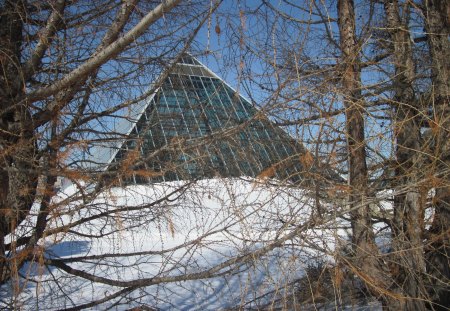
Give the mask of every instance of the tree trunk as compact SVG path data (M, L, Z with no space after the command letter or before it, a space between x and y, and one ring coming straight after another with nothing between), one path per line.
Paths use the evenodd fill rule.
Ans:
M364 101L361 95L361 70L359 64L359 46L356 40L355 28L354 5L353 0L339 0L338 5L338 22L340 34L340 44L342 55L342 84L346 116L347 147L349 171L351 222L352 227L354 256L353 263L359 277L363 280L371 292L378 297L390 287L389 277L387 277L386 267L379 261L379 251L375 241L367 196L368 192L368 173L367 169L364 127ZM391 300L388 294L384 299Z
M430 230L429 249L427 253L427 271L431 278L430 294L433 298L433 308L443 310L450 305L450 174L450 80L450 45L448 37L450 33L450 3L446 0L424 0L422 6L424 10L425 25L432 62L432 88L430 92L430 108L433 112L434 123L431 129L434 145L434 154L432 158L433 162L434 174L437 179L436 192L433 201L435 212L434 219Z
M25 7L24 1L8 1L3 5L0 23L0 45L2 49L0 60L2 71L0 78L0 109L1 113L0 122L0 223L0 284L9 277L9 261L15 259L6 259L5 254L4 238L14 230L17 225L21 223L28 213L35 199L37 183L37 166L35 158L36 146L30 113L25 105L17 105L17 100L24 96L24 85L20 68L23 20L26 15L23 11Z
M393 105L395 109L396 159L395 175L396 193L394 200L394 216L392 224L393 234L393 260L395 267L393 276L407 299L402 306L404 310L425 310L424 302L427 298L424 284L425 268L425 262L423 248L423 228L424 202L419 187L419 183L423 174L423 159L421 159L421 152L422 142L420 130L420 108L414 94L413 84L415 75L410 34L407 26L401 19L397 0L385 0L384 5L385 13L393 50L395 74L393 79L394 91ZM405 10L402 14L409 14Z

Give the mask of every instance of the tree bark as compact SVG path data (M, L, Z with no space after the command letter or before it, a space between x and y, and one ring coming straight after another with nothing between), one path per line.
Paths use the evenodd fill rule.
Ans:
M0 250L0 284L6 279L9 273L8 268L8 260L5 255L4 238L15 229L27 215L35 199L37 180L36 143L33 130L31 116L26 105L16 105L18 99L24 97L24 84L20 69L20 63L23 25L23 20L26 16L24 11L25 5L24 1L7 1L3 7L0 23L0 45L2 49L0 57L0 66L2 70L0 77L0 108L2 112L0 120Z
M425 25L432 62L432 87L430 93L429 105L433 111L434 125L431 129L434 145L432 159L434 174L438 181L433 202L435 213L432 225L430 229L429 249L427 253L427 271L432 280L430 290L434 309L445 310L450 304L450 174L450 96L450 44L448 38L450 34L450 3L446 0L424 0L422 4L425 20Z
M393 80L394 92L393 104L395 113L394 121L396 140L396 157L395 178L396 194L394 198L394 217L392 222L393 238L393 261L395 266L393 276L407 299L401 307L405 310L425 310L424 302L427 298L424 282L425 278L425 263L423 245L423 235L424 199L421 194L419 183L422 177L424 159L421 159L422 140L420 130L420 108L415 98L413 85L415 74L412 53L412 44L408 27L401 19L397 0L385 0L384 6L392 47L395 72ZM409 13L405 10L403 14Z
M367 168L364 126L364 102L361 92L361 69L359 65L359 51L360 47L356 39L354 7L353 0L339 0L338 5L338 22L340 34L342 77L342 83L344 102L346 113L347 151L348 155L349 174L351 221L353 237L353 263L359 277L363 280L370 291L379 298L390 286L386 268L379 258L379 251L375 241L368 201L368 172ZM387 294L384 299L391 300Z

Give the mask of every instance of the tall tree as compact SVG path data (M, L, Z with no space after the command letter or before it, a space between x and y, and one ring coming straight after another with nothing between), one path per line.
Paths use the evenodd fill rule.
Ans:
M420 3L388 1L338 1L336 9L333 2L303 4L286 1L277 6L268 1L264 2L275 17L269 21L270 37L275 38L271 46L254 44L247 50L257 51L273 68L273 84L265 83L261 89L271 89L278 104L276 112L285 109L282 114L273 114L281 125L294 127L297 133L311 132L303 136L309 144L315 143L324 162L332 163L347 177L350 207L349 218L352 228L352 256L338 256L390 310L424 310L433 300L436 308L448 305L448 255L448 122L448 4L444 1L424 1ZM390 235L390 253L386 254L380 244L383 232L380 228L386 228ZM392 210L375 202L387 193L393 193ZM434 213L433 223L428 231L429 213ZM340 147L345 134L346 152ZM287 28L291 32L291 38L284 37ZM342 129L341 120L345 120L345 133ZM342 189L342 185L336 184L336 188Z
M425 278L425 264L423 244L423 236L424 228L423 224L424 206L425 200L420 190L420 182L423 178L422 168L425 162L422 156L421 119L422 110L419 106L419 102L415 96L414 82L416 77L411 38L407 23L409 16L409 6L404 5L403 18L401 15L398 1L384 1L384 7L386 14L386 25L390 35L390 44L393 57L394 75L392 79L393 93L392 104L394 108L394 123L396 138L395 187L394 213L392 226L393 234L393 244L394 254L399 254L395 260L396 269L393 269L396 282L402 289L407 298L406 303L402 305L404 310L425 310L424 302L427 298L424 282Z
M293 255L282 263L298 262L304 246L330 261L322 269L334 273L332 285L344 292L344 274L353 275L346 281L362 285L389 310L423 310L427 307L444 310L449 304L450 256L450 122L449 99L450 43L449 3L445 0L319 1L301 2L289 0L252 2L238 1L236 6L225 5L215 21L212 17L221 1L167 1L111 0L79 1L60 0L38 1L0 0L0 287L12 288L11 303L0 301L3 307L18 308L24 284L35 279L26 263L48 268L49 279L75 310L107 303L127 303L150 293L149 287L240 273L247 263L289 243ZM217 225L190 231L180 245L132 251L126 248L85 256L56 257L45 246L49 239L66 242L68 237L98 242L122 235L138 239L141 227L162 235L161 226L168 226L169 235L177 234L171 208L201 210L201 220L208 219L208 210L203 208L196 189L187 191L191 183L153 186L164 191L142 203L130 202L136 198L116 196L120 178L160 176L144 165L176 150L189 165L185 152L206 145L248 125L244 123L217 135L187 141L160 136L162 146L141 157L146 142L140 137L126 146L123 159L110 165L115 171L103 170L99 152L104 145L111 149L127 137L116 121L134 123L135 112L146 98L153 95L173 64L191 46L195 37L210 40L212 25L218 38L217 54L223 53L234 66L241 93L247 91L251 101L261 103L255 119L266 119L266 115L315 152L290 156L290 162L273 165L280 167L299 161L305 169L297 184L284 180L289 187L271 188L270 203L283 192L303 207L265 211L269 203L237 205L239 198L232 195L231 183L220 189L206 189L209 200L220 192L219 202L230 201L229 219ZM242 234L240 250L231 256L219 251L220 262L202 267L194 252L224 242L208 240L216 234L239 236L229 228L246 223L248 206L255 208L250 215L264 215L247 225L250 233L257 224L275 234L267 239ZM71 282L109 290L106 295L88 302L72 302ZM74 194L55 195L58 176L73 180ZM227 96L234 101L239 96L210 90L197 99ZM161 270L151 276L146 269L156 258L161 260ZM261 169L260 180L269 184L275 168ZM127 260L136 276L111 275L110 271L124 271ZM328 236L318 243L317 232L330 233L336 243L332 245ZM304 193L314 197L314 208L302 202ZM347 303L339 295L331 300L339 307ZM203 118L207 119L207 105L199 105ZM326 175L319 170L332 168L339 172ZM320 286L311 294L314 302ZM212 53L208 41L205 54ZM245 303L247 293L239 298Z
M22 49L24 22L26 15L25 3L20 1L8 1L2 6L0 41L3 48L1 58L2 74L0 78L0 108L2 112L1 123L1 161L0 178L1 182L0 199L1 208L0 223L0 252L2 259L0 259L0 281L8 278L10 272L6 265L4 240L5 236L14 231L18 224L22 222L35 199L38 175L37 170L37 151L31 114L28 108L24 105L18 104L18 99L23 98L25 94L25 84L21 73ZM49 25L50 32L54 29L54 25ZM54 8L60 11L64 7ZM56 12L56 16L62 12ZM48 24L56 22L53 20Z
M61 152L70 148L70 141L79 140L84 130L92 127L92 121L111 115L130 103L123 103L103 111L92 107L92 99L99 94L97 87L109 83L109 87L132 75L134 69L128 66L128 73L119 77L112 63L121 63L120 57L134 45L143 45L159 41L151 33L147 42L138 42L138 38L143 36L152 24L159 22L161 18L179 4L180 0L168 0L156 5L151 3L138 5L140 1L128 0L120 2L110 1L96 1L79 4L63 0L45 2L13 1L2 1L0 15L0 42L2 49L0 59L2 71L0 78L0 155L0 284L8 281L32 252L48 227L49 216L56 177L64 175L63 165L69 169L63 161ZM40 207L36 222L31 232L15 240L16 229L29 214L34 202L40 201ZM138 19L137 10L148 11ZM180 26L189 25L189 20L184 20ZM162 37L174 34L168 30ZM90 36L95 36L94 41L90 41Z
M362 88L360 58L361 45L356 38L355 8L353 0L340 0L337 5L339 33L340 37L341 59L341 73L343 99L345 108L348 164L349 202L350 209L354 258L355 271L359 271L361 277L367 280L366 285L372 290L375 295L379 295L391 285L387 273L387 268L379 258L379 250L376 244L373 229L372 216L369 206L368 176L365 133L365 100L360 92ZM388 295L383 298L389 302L388 306L393 309L397 307L394 299Z
M436 304L435 308L443 310L450 305L450 273L449 269L450 265L450 176L449 172L450 164L450 46L449 38L450 32L450 5L449 1L434 0L422 2L422 7L428 44L431 58L431 87L428 94L427 100L431 114L431 136L433 141L431 151L431 170L438 181L436 185L436 191L433 201L435 213L430 231L432 235L429 240L430 249L427 255L428 259L427 268L433 279L430 290Z

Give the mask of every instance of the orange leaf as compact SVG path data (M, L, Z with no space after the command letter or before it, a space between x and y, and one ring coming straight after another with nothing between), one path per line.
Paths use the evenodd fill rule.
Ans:
M257 177L257 178L266 179L274 176L275 174L275 167L276 166L272 165L261 172Z
M309 151L306 151L306 153L300 156L300 162L305 168L309 168L313 165L314 159L312 155Z

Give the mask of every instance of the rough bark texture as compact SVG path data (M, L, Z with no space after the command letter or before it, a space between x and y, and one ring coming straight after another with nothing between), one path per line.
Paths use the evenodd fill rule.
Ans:
M396 194L394 199L393 238L393 260L395 267L393 271L393 276L407 299L401 307L405 310L425 310L424 302L427 298L424 284L425 268L425 263L422 238L423 234L423 226L424 200L421 194L419 181L421 180L423 160L421 154L422 140L420 130L420 108L414 94L413 86L415 74L412 53L412 44L408 28L401 19L397 0L385 0L384 6L392 47L395 72L393 80L394 92L393 105L395 113L396 153L396 165L395 170Z
M7 1L4 6L0 22L0 44L2 51L0 58L0 65L2 72L0 76L0 111L2 112L0 120L0 255L0 284L8 275L8 260L5 256L4 238L25 218L34 201L37 183L36 162L35 156L36 152L36 145L30 112L26 105L17 105L17 100L24 96L24 85L20 67L23 21L26 16L24 12L25 3L21 1Z
M348 150L351 218L353 237L353 248L354 254L353 263L359 277L364 280L367 287L377 296L386 293L390 285L386 273L385 268L379 259L379 251L375 242L367 196L368 192L368 174L366 160L364 125L364 101L361 95L361 70L359 64L359 48L356 38L355 27L354 4L352 0L339 0L338 5L338 22L340 34L340 43L342 54L342 83L344 100L346 111L346 126ZM390 299L388 294L385 299Z
M423 5L425 21L425 25L432 62L432 88L430 92L430 106L433 111L434 124L431 129L434 143L434 152L432 156L433 170L437 180L436 194L433 200L435 211L434 219L430 230L431 236L429 242L430 247L427 253L427 271L433 280L430 289L435 309L445 310L450 304L450 173L450 82L450 44L448 38L450 34L450 3L446 0L424 0Z

